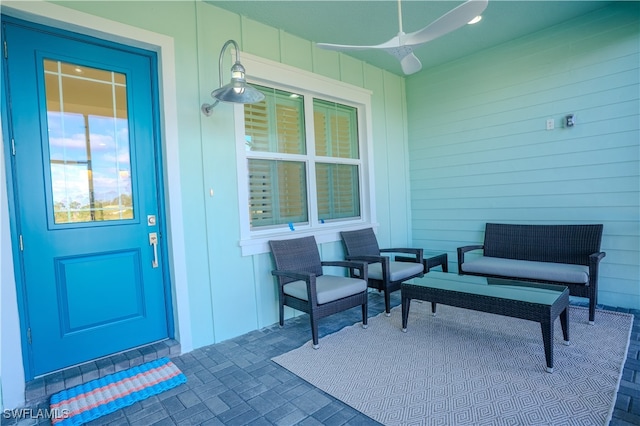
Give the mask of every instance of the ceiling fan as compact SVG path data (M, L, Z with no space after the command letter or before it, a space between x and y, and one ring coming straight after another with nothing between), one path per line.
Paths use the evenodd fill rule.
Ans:
M332 44L326 43L317 43L317 46L324 49L341 51L348 50L382 49L398 59L401 65L403 72L407 75L417 72L422 68L422 64L413 52L414 47L426 43L455 30L465 25L471 20L482 13L487 6L489 0L469 0L453 9L430 24L420 30L407 34L403 33L402 24L401 0L398 0L398 10L399 32L395 37L382 44L365 46Z

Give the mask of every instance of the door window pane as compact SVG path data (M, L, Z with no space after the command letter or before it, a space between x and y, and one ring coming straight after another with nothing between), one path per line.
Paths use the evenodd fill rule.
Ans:
M54 219L55 224L133 219L130 148L126 92L126 75L58 61L44 60L45 83L49 140L49 150Z

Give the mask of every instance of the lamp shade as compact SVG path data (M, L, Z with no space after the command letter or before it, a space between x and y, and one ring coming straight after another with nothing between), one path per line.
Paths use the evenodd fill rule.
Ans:
M254 103L259 102L264 99L264 95L256 89L246 84L244 85L235 85L234 83L230 83L212 92L212 97L213 97L222 102L235 103Z
M231 82L215 90L211 94L212 97L222 102L237 103L253 103L258 102L264 99L264 95L259 91L246 83L244 67L237 61L231 69L232 75Z

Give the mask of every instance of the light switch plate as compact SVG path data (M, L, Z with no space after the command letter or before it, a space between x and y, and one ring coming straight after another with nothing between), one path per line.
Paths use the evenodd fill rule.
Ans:
M551 119L547 119L546 124L546 130L553 130L555 125L554 119L550 118Z

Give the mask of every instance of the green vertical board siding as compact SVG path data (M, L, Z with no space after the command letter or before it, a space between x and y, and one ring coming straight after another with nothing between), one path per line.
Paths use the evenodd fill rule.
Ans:
M380 245L385 247L410 245L411 239L409 223L410 211L408 176L407 140L406 119L406 103L404 95L404 78L392 74L369 65L364 65L364 87L372 91L372 117L375 188L377 222L381 225L376 232Z
M215 107L212 117L201 116L201 140L199 144L201 151L200 163L203 170L203 190L200 196L204 198L206 221L200 224L200 231L206 235L206 246L201 248L207 252L207 277L210 309L212 317L208 322L197 327L213 327L214 341L222 341L258 328L258 311L252 258L240 256L239 239L239 227L237 187L235 134L233 127L233 105L221 103ZM223 45L229 39L237 40L241 50L249 52L267 46L278 46L279 32L271 29L265 33L264 40L256 41L254 34L262 30L262 26L237 15L199 3L197 18L202 24L198 24L198 48L200 56L213 58L201 67L200 78L205 100L212 101L209 92L218 87L218 56ZM231 47L223 59L222 76L223 85L229 83L234 51ZM279 56L278 52L269 49L271 56ZM204 291L199 293L203 298L208 295ZM250 79L250 70L246 71ZM211 27L218 30L212 32Z
M363 62L346 55L341 55L340 58L341 80L349 84L359 87L363 87L363 83L364 77L363 68L364 64Z
M233 137L223 124L232 118L230 107L218 105L215 109L213 115L206 120L201 118L198 127L200 134L189 144L192 148L180 148L195 150L195 156L189 158L189 162L182 167L182 175L190 175L197 170L201 172L200 181L194 185L184 197L185 224L188 224L190 233L185 236L189 252L197 253L198 258L206 257L199 266L199 270L190 277L188 284L190 300L197 300L196 304L190 303L194 347L207 345L211 340L220 341L218 326L224 327L216 301L221 302L216 290L222 286L224 274L218 274L222 260L210 246L219 240L219 223L228 223L230 212L215 206L234 201L222 189L219 183L225 179L232 178L232 174L220 165L224 158L232 158L235 154L233 147L227 142ZM240 17L222 10L216 13L215 33L211 31L212 10L197 1L194 15L198 63L199 85L198 101L202 102L213 103L210 93L219 86L218 66L220 49L228 39L234 39L240 42ZM230 80L231 54L227 53L222 71L223 85ZM204 219L194 220L190 200L199 200L203 205L199 213L204 214ZM215 197L208 196L210 189L214 191ZM187 111L186 98L185 104L181 111ZM191 265L187 273L192 274ZM198 193L192 192L197 187ZM200 237L205 240L200 244Z
M410 205L408 201L410 196L410 187L404 183L408 178L407 133L406 127L407 115L405 104L405 90L404 79L385 71L384 76L384 92L386 120L386 145L384 155L380 160L386 161L388 170L386 183L389 196L389 222L383 226L381 231L390 233L386 247L407 247L406 242L411 241L410 232L404 224L409 222L410 212Z
M278 295L275 277L271 276L271 272L274 268L273 262L270 253L265 253L258 255L252 256L253 264L253 282L255 289L255 295L258 321L257 328L262 328L278 322L279 321L278 310Z
M256 55L275 61L280 61L280 32L276 29L250 19L242 17L242 28L243 50Z
M482 242L485 222L534 223L604 223L602 249L608 254L601 264L599 302L610 305L637 308L640 304L640 49L639 4L634 2L616 4L546 30L426 71L407 79L407 95L413 239L416 245L447 251L455 263L455 247ZM562 126L566 114L575 114L576 125L570 129ZM552 119L556 129L546 130L547 119Z
M311 72L313 69L313 60L311 42L289 34L285 32L281 31L280 36L281 44L280 46L282 62L288 65Z
M372 91L372 131L375 136L373 141L374 149L374 153L373 170L376 183L375 192L377 222L381 224L383 229L389 222L389 199L388 184L385 179L388 174L388 165L384 158L386 158L387 135L386 108L384 96L384 71L369 65L366 65L364 71L364 83L366 88ZM386 239L388 242L388 232ZM381 232L377 233L380 237Z
M321 49L314 46L312 49L314 67L313 72L336 80L340 80L340 53Z

